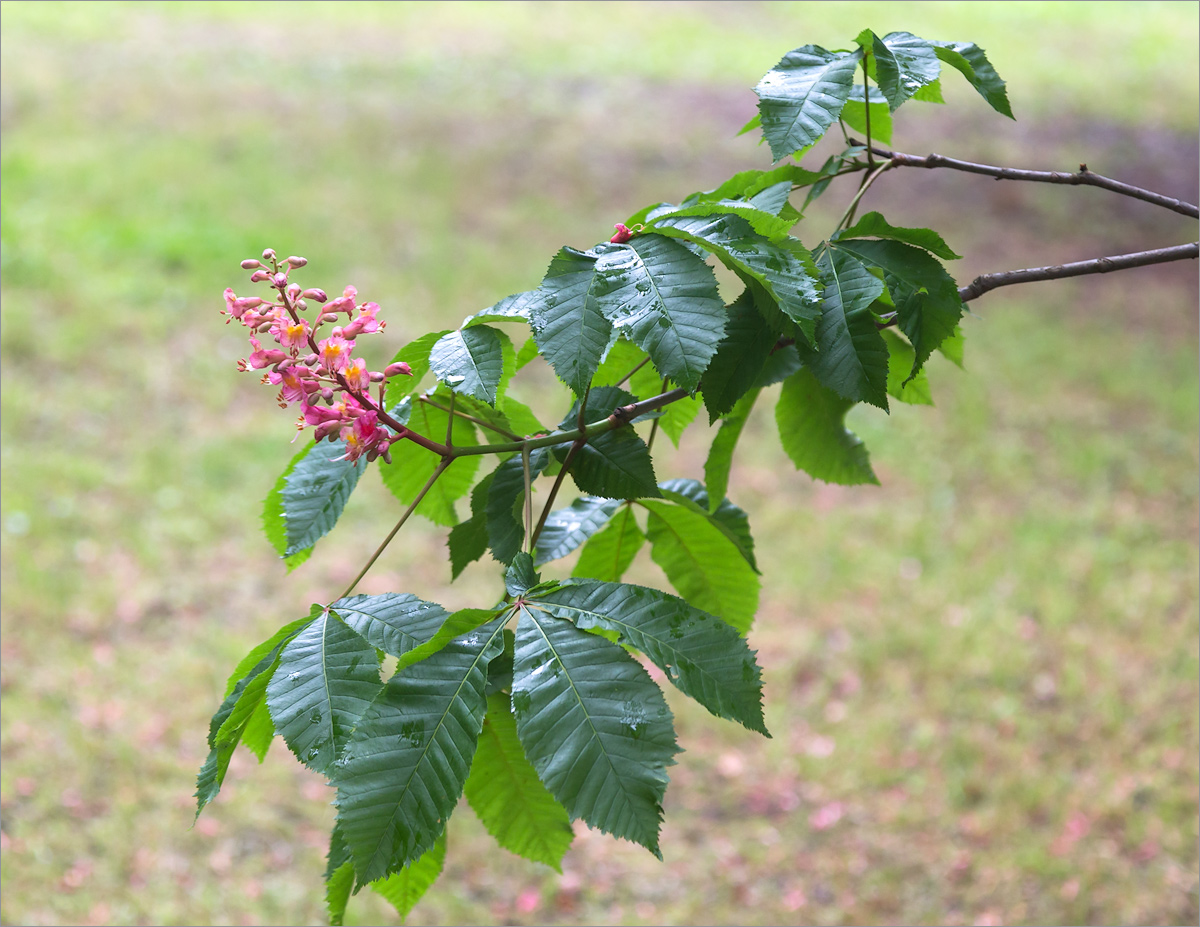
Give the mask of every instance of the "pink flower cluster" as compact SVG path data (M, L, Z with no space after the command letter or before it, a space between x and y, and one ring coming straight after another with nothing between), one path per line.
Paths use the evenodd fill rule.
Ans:
M291 272L306 265L306 258L292 256L281 262L272 249L265 250L261 259L243 260L241 268L252 271L251 282L267 282L278 294L274 300L237 296L231 287L225 290L223 314L244 324L251 332L252 354L238 363L239 370L266 369L262 382L279 386L278 402L283 409L296 402L301 406L300 429L313 425L315 441L343 439L348 449L341 459L353 461L364 455L369 461L381 456L390 461L388 445L405 435L407 430L384 412L384 392L388 377L412 374L409 365L402 362L389 365L381 372L368 371L364 359L351 356L358 336L382 331L387 323L377 319L379 305L373 302L357 304L357 290L347 285L342 296L331 300L318 288L304 289L288 280ZM321 305L313 322L304 316L310 301ZM278 347L264 347L258 335L269 335ZM324 325L332 325L326 337L318 341L318 333ZM372 384L378 389L375 400L371 396ZM338 325L344 312L347 320Z

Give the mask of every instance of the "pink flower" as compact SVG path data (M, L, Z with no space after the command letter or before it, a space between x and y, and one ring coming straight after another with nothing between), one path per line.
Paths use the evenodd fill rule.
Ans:
M339 334L335 334L319 343L318 348L321 362L325 369L331 372L340 372L346 368L350 360L350 355L354 347L354 341L346 339Z
M349 285L345 288L343 296L337 298L324 307L323 311L327 313L335 313L343 311L351 315L355 306L355 302L357 295L357 291L354 286Z
M281 386L280 399L286 402L294 402L304 400L310 392L319 388L318 384L311 379L311 372L303 366L294 364L279 370L273 370L268 373L268 378L270 383Z
M366 368L366 362L361 358L357 358L346 366L343 375L350 389L362 391L370 388L370 375Z
M285 347L301 347L306 344L309 333L308 321L302 318L295 322L290 316L285 315L276 320L271 330L277 341Z
M412 375L412 370L409 364L405 362L395 362L387 366L383 372L385 377L389 377L399 375Z
M285 353L277 349L263 349L259 340L251 336L250 341L254 350L249 359L249 366L255 369L260 369L278 363L288 357Z
M347 446L347 452L342 459L353 461L374 448L386 438L386 432L378 426L376 413L372 411L366 411L359 415L352 424L345 427L340 431L340 436Z
M377 321L376 315L380 308L377 303L369 302L361 307L360 315L353 321L345 326L343 330L345 336L352 338L360 334L373 333L381 331L386 327L386 322Z
M343 417L340 411L325 406L304 404L303 409L303 419L306 424L313 425L321 425L331 422L343 422Z
M620 222L613 226L617 231L609 240L613 243L623 243L629 241L633 236L634 232Z

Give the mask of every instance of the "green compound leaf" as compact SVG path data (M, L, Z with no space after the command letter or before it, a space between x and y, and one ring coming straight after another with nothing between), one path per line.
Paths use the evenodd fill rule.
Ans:
M819 46L807 45L789 52L754 88L759 98L758 106L763 134L776 161L816 143L836 120L850 92L855 72L863 52L830 52Z
M583 548L572 575L614 582L618 581L629 566L644 542L645 536L637 524L632 508L626 505L615 514L604 528L590 538Z
M581 629L599 628L620 633L620 642L639 650L664 671L671 683L719 717L727 718L768 736L763 717L761 672L752 650L730 625L674 596L650 588L616 583L572 581L537 599L537 604L559 617L568 619Z
M819 262L825 286L823 310L817 329L818 354L807 360L810 368L823 385L849 400L867 401L887 411L887 347L879 333L870 306L883 290L883 282L872 274L858 259L826 248Z
M444 830L426 852L403 868L371 883L369 887L394 906L403 921L442 873L446 852L446 836Z
M782 446L795 465L817 479L847 485L879 482L871 468L867 451L861 440L844 427L845 414L854 404L821 385L806 367L785 380L776 409L776 417Z
M338 824L351 854L358 882L369 883L415 860L432 847L462 794L486 708L485 693L488 662L503 651L502 618L392 676L360 721L336 766Z
M572 818L579 818L606 833L641 844L661 859L659 844L663 797L668 781L666 771L677 751L672 715L661 692L643 668L620 647L533 606L520 608L516 636L512 701L519 739L539 778Z
M892 120L891 111L887 98L874 87L870 87L870 129L869 134L872 142L890 144L892 135ZM851 128L864 134L868 135L866 93L864 85L855 84L845 105L842 110L840 118Z
M482 401L491 406L495 405L504 371L503 339L499 331L486 325L478 326L451 332L440 339L433 345L429 358L430 368L438 379L452 390Z
M379 661L374 647L331 612L326 611L316 617L283 647L277 669L266 688L266 700L277 730L292 751L303 764L320 773L327 773L349 739L352 729L380 690Z
M524 463L521 455L515 455L499 465L494 472L488 493L485 514L489 546L495 559L504 564L510 563L523 546L525 535L523 513L525 489ZM542 447L529 452L529 460L531 481L545 470L550 460L550 452Z
M436 454L407 439L391 444L392 463L380 465L379 471L386 487L405 505L411 504L436 469L439 459ZM442 474L416 508L416 512L437 524L449 527L459 522L454 503L471 489L481 455L469 455L457 459ZM407 424L410 428L439 443L444 441L447 433L448 417L446 412L425 402L416 402ZM473 424L455 415L452 436L455 446L477 445Z
M738 440L761 389L755 388L743 395L728 414L724 418L717 434L714 438L704 466L705 482L711 499L723 499L727 492L733 454Z
M237 685L269 654L276 653L302 628L325 608L318 604L313 604L308 615L280 627L272 636L255 647L243 657L229 677L225 691L226 699L232 693ZM210 734L210 746L217 729L213 728Z
M485 827L500 846L529 860L546 864L561 873L561 861L574 836L568 814L544 786L526 756L519 740L508 693L496 692L488 697L488 707L474 760L465 787L467 800Z
M579 396L585 392L611 340L612 326L590 294L595 276L596 254L563 247L553 260L530 308L530 318L538 347L557 375Z
M379 595L356 595L337 600L329 606L345 623L373 647L393 656L400 657L431 640L451 615L441 606L418 598L410 594L386 593Z
M899 241L839 240L830 247L850 254L862 261L879 268L905 285L900 294L892 286L892 295L899 315L899 326L917 352L909 378L918 372L934 349L954 333L964 309L956 283L939 261L924 250Z
M657 497L659 492L650 454L645 442L629 427L620 427L591 438L577 453L571 467L571 476L581 493L612 499L633 499L647 496ZM566 459L568 445L555 447L555 453L561 461Z
M603 244L596 247L595 278L589 293L604 316L618 331L626 331L631 341L646 351L661 374L690 390L695 388L722 335L725 322L724 308L712 271L702 259L674 241L655 235L639 235L626 245Z
M570 506L553 511L547 516L542 532L537 541L535 564L539 566L547 562L566 556L603 528L622 503L618 500L606 499L588 496L576 499Z
M692 605L718 617L744 634L750 627L757 609L760 586L758 577L734 542L703 513L673 502L641 499L640 503L650 512L647 527L652 559L661 567L674 588Z
M428 641L409 650L399 658L397 672L425 659L443 649L452 641L461 637L470 644L470 632L497 618L498 609L462 609L451 614Z
M748 564L758 573L754 551L754 542L751 535L747 513L728 499L723 497L715 505L704 485L697 480L679 478L662 482L660 486L665 498L705 516L733 542Z
M840 233L839 238L851 239L864 236L896 240L917 246L945 260L961 259L961 255L955 253L935 230L920 228L905 228L891 226L879 212L872 211L865 214L851 227Z
M890 330L884 330L882 334L889 350L888 393L893 397L908 404L933 405L930 387L924 369L910 379L906 380L915 359L915 352L907 342Z
M971 85L988 103L994 110L1010 118L1014 118L1007 95L1006 82L1001 79L988 60L983 50L973 43L941 42L933 42L937 57L961 72Z
M724 215L715 217L664 217L655 219L651 228L656 233L690 242L714 254L731 269L763 286L787 316L799 326L805 337L812 339L820 312L820 282L811 255L797 239L787 238L774 242L759 236L740 216Z
M345 442L340 441L311 443L294 457L264 501L262 520L267 538L286 562L290 571L308 558L315 543L334 527L359 479L367 468L367 461L361 458L353 462L338 459L347 453Z
M709 414L710 424L731 411L739 399L753 387L778 340L775 332L761 312L756 308L754 288L749 285L728 309L729 318L724 339L718 346L716 354L701 383L702 398Z
M875 59L875 77L883 94L887 99L893 111L923 88L937 80L940 74L941 66L932 43L906 32L893 32L881 39L873 34L872 52Z

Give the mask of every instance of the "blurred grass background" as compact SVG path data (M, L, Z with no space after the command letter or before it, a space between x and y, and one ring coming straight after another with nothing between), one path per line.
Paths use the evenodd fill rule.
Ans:
M225 285L247 289L236 263L268 246L309 257L304 282L335 292L349 282L383 305L390 328L367 348L377 363L406 341L536 284L560 244L587 247L642 204L714 186L735 170L768 166L767 151L735 133L754 111L753 84L784 52L806 42L844 48L863 27L980 43L1007 80L1018 123L996 116L952 74L945 108L911 104L898 114L895 147L1042 169L1090 169L1197 201L1196 3L165 4L4 2L0 38L2 141L2 656L0 920L7 924L318 924L331 793L276 743L262 768L240 750L220 798L191 831L192 793L208 720L234 661L277 626L338 592L396 517L385 490L368 476L338 528L289 579L258 531L258 503L291 455L292 423L254 378L234 373L244 342L217 314ZM853 413L884 485L880 488L814 485L781 455L768 402L747 428L731 496L751 512L766 582L753 642L766 669L769 742L670 696L685 753L671 775L661 866L639 849L581 829L562 877L499 852L466 809L452 820L447 871L410 923L1195 923L1198 915L1197 268L1184 264L993 292L971 305L966 374L941 361L930 371L937 408ZM961 254L957 277L1193 240L1194 222L1096 190L1009 184L939 172L909 172L876 184L866 202L898 225L934 225ZM424 524L405 531L361 589L408 591L456 608L493 594L493 576L481 566L450 587L442 532ZM659 466L660 476L699 476L710 433L698 424ZM834 188L797 233L815 244L850 193ZM365 892L350 903L351 922L388 922L391 909ZM647 564L631 580L663 583Z

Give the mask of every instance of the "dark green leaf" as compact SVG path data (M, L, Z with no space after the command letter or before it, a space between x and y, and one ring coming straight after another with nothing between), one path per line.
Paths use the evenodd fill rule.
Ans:
M621 501L587 496L575 500L570 506L553 511L547 516L542 532L537 541L535 563L539 565L568 555L606 525L609 519L621 505Z
M810 253L796 239L788 238L775 242L769 241L756 234L744 220L737 216L726 215L717 217L666 217L655 221L654 232L692 242L713 253L729 267L762 285L787 315L798 325L805 336L811 338L820 312L820 286Z
M705 463L705 483L708 488L711 498L719 499L724 497L727 491L733 453L742 430L761 389L756 388L746 392L725 417L717 434L714 438Z
M335 826L331 835L331 842L325 875L326 889L326 901L331 927L340 927L344 922L345 910L354 885L354 870L349 854L339 830Z
M449 532L448 545L452 569L452 580L456 578L468 564L480 559L488 550L488 540L486 510L486 504L492 480L494 476L494 472L484 477L471 491L471 517L457 525Z
M608 581L618 581L630 564L646 538L637 524L632 510L627 504L612 517L608 524L585 544L573 572L572 576L587 577Z
M662 801L668 780L665 769L673 762L676 746L672 715L661 693L642 667L618 646L535 607L521 607L516 635L512 702L520 741L539 778L568 813L607 833L639 843L661 858L657 840L662 818Z
M531 588L537 585L540 581L540 577L535 570L532 558L528 552L520 552L514 557L505 574L505 583L508 594L514 597L522 596Z
M487 498L486 519L489 544L494 558L504 564L510 563L524 543L525 535L523 512L525 493L525 475L522 455L514 455L499 465L494 472ZM542 447L529 452L530 480L535 479L546 467L550 459L550 452Z
M530 317L540 351L559 377L578 395L583 394L604 354L612 336L612 325L591 296L596 260L596 255L563 247L554 258L530 308Z
M527 859L545 864L561 872L561 860L575 836L567 813L541 782L526 756L519 740L508 693L497 692L489 696L487 713L465 790L468 801L488 831L502 847Z
M312 443L295 456L264 501L263 524L267 536L291 569L303 562L316 541L331 530L339 518L350 495L368 466L364 458L352 462L340 459L347 453L345 441Z
M461 327L464 329L488 322L505 321L530 321L531 306L540 299L538 292L533 290L506 297L487 309L481 311L465 319Z
M303 764L320 773L327 773L349 738L352 730L380 689L380 667L375 648L334 614L326 610L290 640L281 653L279 664L266 689L267 703L278 731L292 751Z
M915 353L910 345L889 329L882 332L889 351L888 393L903 402L911 404L934 405L927 377L923 370L910 380L906 380L915 359Z
M477 326L448 333L436 342L430 352L430 366L436 377L455 392L462 393L494 406L503 373L504 362L500 332L486 325Z
M450 615L441 605L425 601L409 594L385 593L380 595L356 595L337 600L329 606L344 622L372 646L395 657L402 657L411 650L431 640Z
M875 77L882 92L887 98L893 111L910 98L922 87L938 79L941 67L932 43L906 32L893 32L881 39L875 36L872 49L875 59Z
M795 465L815 478L828 482L849 485L878 482L871 468L867 451L861 440L844 427L845 414L854 404L820 384L810 370L802 369L785 382L775 411L782 446Z
M743 633L751 626L758 605L759 581L754 569L747 563L736 544L711 522L708 515L668 501L643 500L639 503L650 511L647 527L652 559L661 567L674 588L692 605L717 616Z
M808 364L821 383L847 399L868 402L887 410L887 348L880 335L869 307L883 289L883 282L872 274L859 260L827 248L818 262L825 286L822 316L817 329L818 354L808 360Z
M873 144L877 143L890 144L892 135L892 118L888 100L874 87L870 87L870 139ZM863 85L855 83L848 100L841 113L841 118L849 127L867 135L867 112Z
M819 46L807 45L789 52L755 87L763 134L776 161L818 141L836 120L848 96L862 53L829 52Z
M413 908L438 878L443 870L446 851L446 836L444 830L426 852L403 868L371 883L369 887L394 906L403 921Z
M710 424L729 412L740 398L753 386L777 342L777 335L759 310L755 306L755 288L747 287L728 309L729 319L724 337L701 383L703 399L709 414Z
M902 300L894 290L892 294L899 314L899 326L915 349L916 356L910 377L918 372L934 349L953 334L964 308L955 282L938 260L925 251L899 241L838 240L832 247L844 251L902 281L909 289Z
M922 228L905 228L891 226L879 212L872 211L865 214L851 227L840 233L839 237L849 239L865 236L895 240L915 245L947 260L952 260L962 258L951 249L937 232Z
M697 480L678 478L661 483L660 488L665 498L690 508L706 517L732 541L750 566L758 573L754 550L754 542L750 531L748 514L728 499L711 500L706 487Z
M412 441L402 440L392 444L390 451L393 462L379 467L384 484L405 505L411 504L436 469L439 459L437 455ZM457 459L442 474L416 508L416 513L440 525L453 527L459 520L453 504L471 488L480 460L480 455L468 455ZM446 412L425 402L416 402L408 423L413 430L439 443L444 441L447 433L448 417ZM452 436L453 443L458 446L477 445L474 427L463 418L455 415Z
M761 673L752 650L732 627L677 597L645 587L613 583L573 581L539 598L536 603L583 629L599 628L620 633L621 642L642 652L663 671L676 687L702 704L715 715L740 722L748 728L769 736L763 719Z
M412 341L398 351L391 362L408 362L412 372L411 376L398 376L389 378L386 390L386 403L389 407L398 403L404 398L418 391L421 381L430 368L429 360L432 347L449 331L438 331L429 333Z
M787 379L804 365L794 344L776 348L770 355L753 387L759 389L766 388Z
M706 200L690 205L681 205L655 216L653 221L657 222L666 217L707 217L730 214L739 216L758 234L770 240L778 240L786 237L794 222L789 218L779 217L778 212L786 201L792 185L785 181L773 193L763 196L762 205L748 200L734 200L728 199Z
M1006 83L1001 79L988 60L983 50L973 43L934 42L935 50L938 58L960 71L969 82L994 110L1011 118L1015 118L1012 113L1006 90Z
M571 476L582 493L613 499L632 499L646 496L657 497L659 493L650 455L646 443L628 426L616 428L592 438L577 453L571 467ZM561 460L568 453L563 445L554 450Z
M687 389L695 388L724 331L725 315L713 272L704 261L677 243L657 235L639 235L625 245L599 245L591 296L614 328L627 331L631 341L646 350L659 372Z
M461 638L467 643L472 643L471 632L497 617L498 611L495 607L491 609L461 609L451 614L428 641L409 650L401 656L397 664L396 673L440 651L453 640Z
M359 722L337 767L338 825L351 852L358 881L368 883L415 860L434 845L461 794L475 749L486 706L484 693L488 662L502 651L502 618L394 675Z

